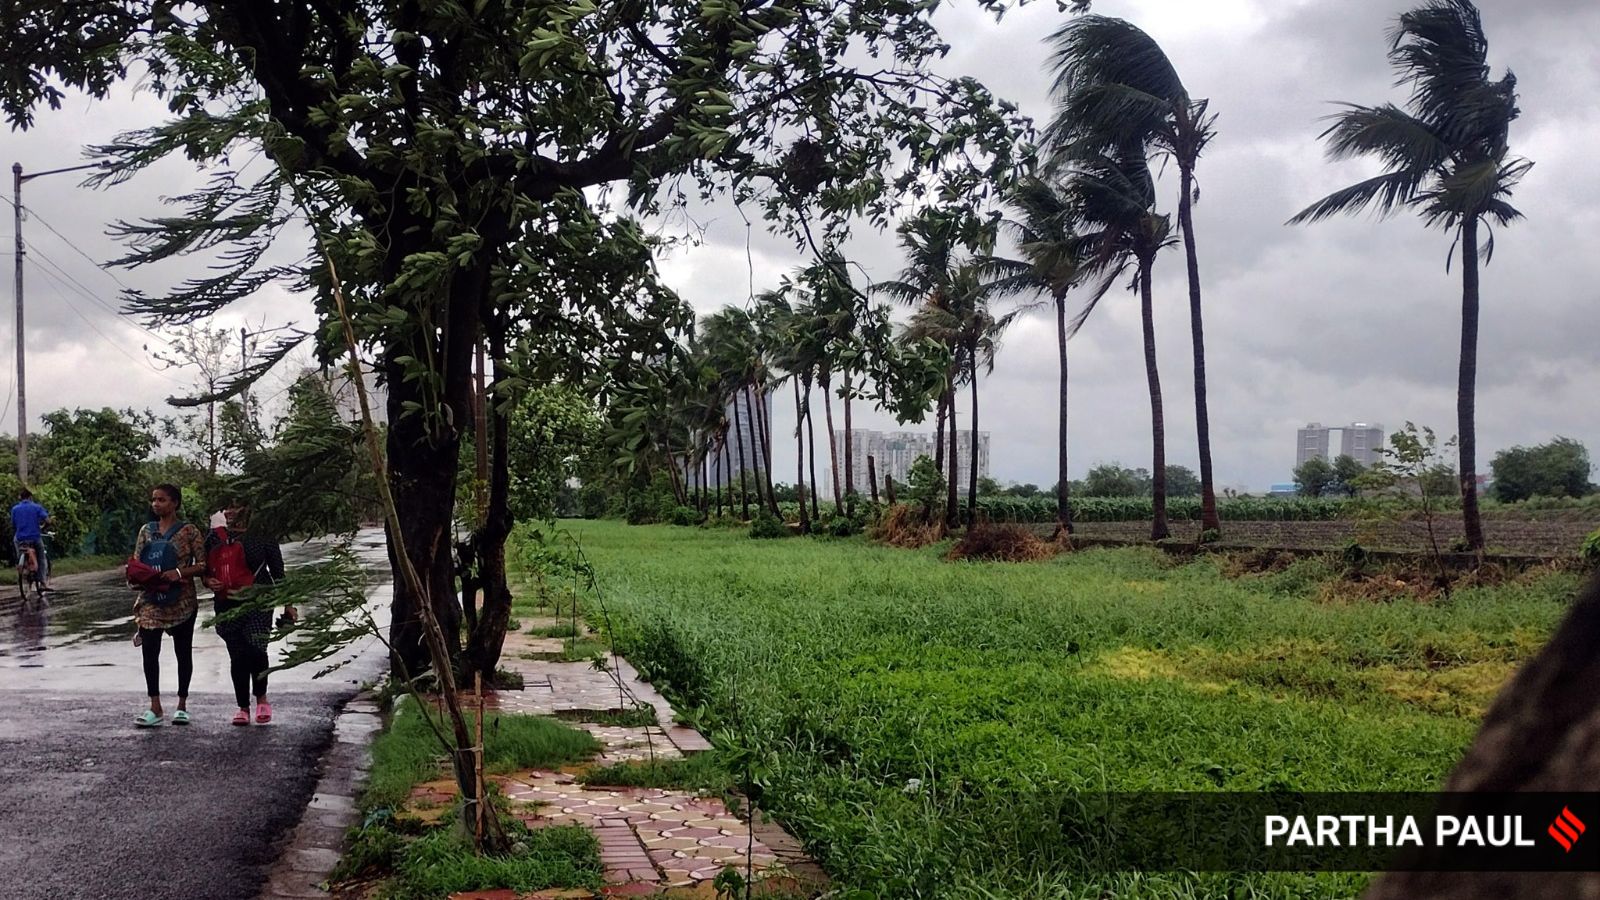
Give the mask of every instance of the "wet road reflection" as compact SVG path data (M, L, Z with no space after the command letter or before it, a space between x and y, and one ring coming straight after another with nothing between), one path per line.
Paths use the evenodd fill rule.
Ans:
M19 600L14 586L0 584L0 689L99 690L143 690L139 650L133 646L132 594L125 586L120 571L63 576L54 580L62 590L43 603ZM308 690L326 684L330 689L374 677L384 666L384 653L376 640L368 640L336 658L356 660L330 676L313 680L312 675L332 660L272 674L273 683ZM227 651L213 629L196 627L194 647L195 671L191 693L230 692ZM385 624L392 588L381 529L359 531L353 547L370 574L369 600ZM285 561L289 567L318 559L329 545L321 540L283 545ZM175 686L176 662L170 650L163 650L163 690L170 692ZM202 588L199 613L202 624L213 612L209 593ZM284 649L280 642L271 646L275 663Z

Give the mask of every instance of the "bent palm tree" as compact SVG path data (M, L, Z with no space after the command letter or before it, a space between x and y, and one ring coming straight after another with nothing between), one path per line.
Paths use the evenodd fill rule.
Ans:
M1007 200L1019 219L1008 223L1022 260L990 259L986 265L1002 278L995 287L1000 292L1029 290L1043 292L1051 298L1056 314L1059 378L1057 517L1057 528L1069 535L1072 531L1068 460L1068 334L1066 298L1070 290L1079 283L1083 273L1082 257L1083 241L1076 232L1077 218L1071 199L1063 188L1048 181L1032 177L1021 182Z
M1073 161L1067 189L1073 205L1079 212L1085 274L1101 275L1101 281L1071 325L1069 333L1076 333L1111 287L1131 265L1136 271L1129 288L1139 291L1146 372L1151 406L1153 507L1151 540L1161 540L1170 536L1166 512L1166 481L1164 411L1156 354L1151 283L1153 264L1160 250L1172 244L1170 218L1155 212L1154 182L1142 146L1125 145L1109 153L1092 155Z
M1372 107L1349 104L1323 133L1330 159L1376 156L1388 170L1324 197L1291 219L1290 224L1311 222L1373 206L1384 216L1408 207L1419 211L1426 225L1456 232L1462 255L1462 325L1458 374L1459 471L1466 539L1472 550L1482 550L1484 542L1478 506L1475 459L1475 392L1479 311L1480 223L1491 227L1483 249L1485 262L1493 255L1493 225L1507 225L1523 216L1507 199L1533 163L1508 152L1509 125L1518 115L1515 77L1508 71L1499 81L1489 81L1487 41L1477 9L1467 0L1434 0L1400 16L1390 35L1389 59L1411 91L1406 110L1389 103Z
M1201 287L1192 212L1196 198L1195 171L1199 158L1214 135L1215 116L1208 112L1209 100L1191 98L1172 63L1151 36L1124 20L1092 15L1073 19L1052 36L1056 112L1046 133L1046 144L1058 162L1134 144L1147 146L1175 161L1180 177L1178 219L1185 246L1194 366L1195 405L1202 500L1202 530L1221 530L1216 504L1210 443Z

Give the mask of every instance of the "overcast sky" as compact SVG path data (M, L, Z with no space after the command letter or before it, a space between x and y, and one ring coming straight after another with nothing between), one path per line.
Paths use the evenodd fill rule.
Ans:
M1211 98L1219 134L1200 165L1196 226L1204 291L1213 451L1218 483L1255 490L1290 477L1296 428L1306 423L1378 422L1392 431L1408 419L1453 434L1460 300L1459 270L1445 271L1451 238L1410 215L1380 222L1358 217L1290 229L1283 222L1317 197L1373 172L1369 163L1327 164L1317 137L1332 101L1403 101L1384 57L1386 31L1406 4L1390 0L1095 0L1095 12L1129 18L1160 41L1194 95ZM1507 65L1517 73L1522 116L1512 127L1513 150L1537 163L1513 199L1528 219L1500 233L1496 255L1483 272L1478 409L1480 469L1497 449L1567 435L1600 449L1600 420L1592 399L1599 380L1600 262L1590 253L1600 179L1591 158L1600 141L1600 63L1587 36L1600 31L1600 5L1584 0L1482 0L1496 78ZM201 183L193 168L175 160L129 185L93 193L70 174L28 182L23 203L38 213L23 228L34 253L27 269L28 406L31 416L64 406L154 406L185 388L186 373L159 370L140 346L152 338L111 313L119 284L46 228L46 222L97 261L111 259L119 249L104 233L108 221L160 212L157 200ZM1123 291L1110 297L1071 345L1073 477L1102 461L1149 466L1149 417L1136 300ZM1055 470L1055 354L1052 317L1023 316L1006 336L995 372L980 383L980 427L992 433L991 474L1000 480L1052 484ZM1048 0L1012 12L999 24L966 3L951 3L936 19L953 47L942 71L975 76L1042 122L1049 115L1045 36L1065 19ZM692 213L706 240L661 259L661 272L701 313L748 300L751 274L758 292L805 260L784 241L756 232L748 239L743 219L730 206ZM41 113L36 130L6 135L2 158L36 171L78 162L81 146L158 119L164 106L149 95L128 94L111 103L69 102L61 111ZM1157 262L1154 295L1170 462L1194 466L1192 366L1182 255L1172 251ZM232 328L307 319L309 303L274 290L217 323ZM892 278L901 265L891 234L860 240L849 252L873 279ZM793 481L792 396L786 390L776 408L775 473ZM15 431L10 313L0 328L0 424ZM127 284L156 287L184 274L177 267L115 275ZM857 427L896 429L891 417L858 407ZM681 218L658 227L681 232ZM10 219L0 229L10 247Z

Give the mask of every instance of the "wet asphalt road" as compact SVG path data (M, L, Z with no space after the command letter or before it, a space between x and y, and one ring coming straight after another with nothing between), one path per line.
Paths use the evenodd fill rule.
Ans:
M132 718L146 706L139 652L131 643L130 596L114 572L57 578L62 591L43 612L22 608L12 592L0 599L0 897L15 900L83 898L215 900L257 897L280 842L297 822L316 780L316 761L331 740L333 716L359 685L383 668L381 648L359 647L350 665L320 680L293 670L272 675L273 724L235 728L228 723L235 709L227 673L227 653L212 629L196 629L190 726L135 729ZM362 532L357 545L378 579L387 577L380 532ZM175 707L175 659L166 644L163 659L163 699L168 715ZM285 546L288 563L315 557L315 545ZM374 587L373 602L387 606L388 585ZM202 622L211 605L202 598Z

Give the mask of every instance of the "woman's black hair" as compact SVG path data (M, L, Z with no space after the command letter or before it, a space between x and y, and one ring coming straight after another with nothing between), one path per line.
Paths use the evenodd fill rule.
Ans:
M175 510L181 510L182 502L182 495L181 488L174 484L168 483L159 483L152 488L152 490L160 491L167 495L170 500L174 503Z

